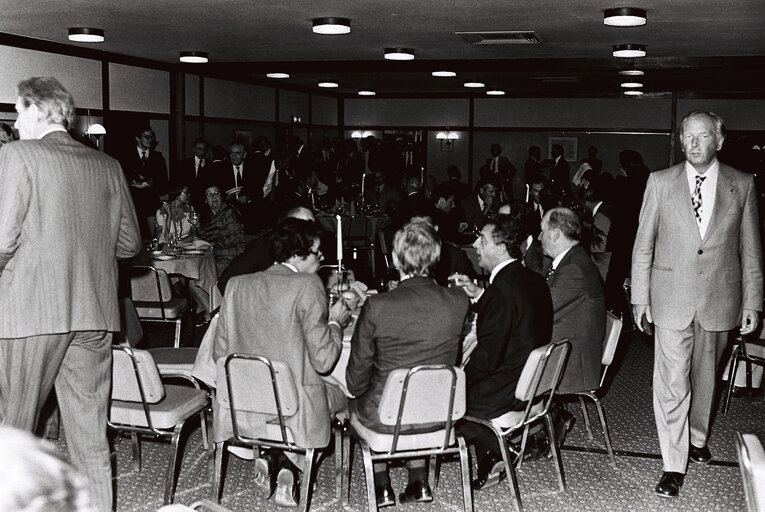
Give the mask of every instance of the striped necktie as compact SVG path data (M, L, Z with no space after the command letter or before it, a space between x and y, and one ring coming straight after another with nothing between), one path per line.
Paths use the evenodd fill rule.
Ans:
M694 191L691 198L692 205L697 224L700 229L701 226L701 215L702 201L701 188L702 184L706 178L706 176L698 176L698 174L695 178L696 182Z

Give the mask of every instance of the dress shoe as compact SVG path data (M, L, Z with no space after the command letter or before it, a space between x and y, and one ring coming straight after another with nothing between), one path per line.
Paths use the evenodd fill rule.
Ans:
M416 481L409 483L406 488L404 493L399 493L399 499L400 503L425 502L431 502L433 498L432 492L426 480L416 480Z
M472 489L479 490L489 488L499 483L506 475L506 473L501 455L489 451L478 463L477 467L476 478L471 483ZM511 463L515 463L516 458L514 456Z
M546 435L542 434L538 435L534 435L528 438L523 458L524 462L539 459L545 457L550 453L549 448L549 442Z
M278 473L276 481L277 482L275 496L275 501L278 506L289 507L297 507L299 500L299 493L297 479L294 471L286 467L282 467Z
M272 494L275 484L277 457L272 453L267 451L262 453L260 457L255 460L255 485L259 488L266 492L268 497Z
M750 392L749 388L740 386L734 386L731 395L735 398L740 398L748 396Z
M576 420L576 417L568 411L564 409L560 409L558 412L558 421L554 421L554 426L557 446L560 447L564 444L567 434L571 431Z
M708 464L711 460L711 455L710 451L706 445L700 448L695 446L691 444L689 451L689 457L692 462L702 464Z
M391 506L395 504L395 494L389 481L387 484L376 486L375 490L377 507L380 508Z
M684 482L684 474L675 472L664 472L660 480L655 489L655 493L660 497L671 498L675 497L679 494L679 490Z

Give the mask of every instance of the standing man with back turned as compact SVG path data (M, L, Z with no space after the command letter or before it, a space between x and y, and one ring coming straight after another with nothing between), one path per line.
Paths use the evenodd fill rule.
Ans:
M724 143L725 131L722 119L709 112L693 111L682 120L680 139L686 162L650 175L645 191L632 261L632 304L634 319L643 332L650 321L655 324L655 352L653 386L653 401L664 472L655 490L660 497L676 497L683 483L688 460L706 465L712 458L707 446L719 359L727 343L729 331L740 325L741 334L751 333L757 326L763 296L762 261L754 178L719 162L715 156Z
M111 377L111 333L120 329L117 295L117 260L135 255L141 246L138 224L128 185L117 161L76 141L65 131L72 126L75 110L71 94L54 78L35 78L19 82L16 126L22 140L4 146L0 152L0 262L0 423L32 431L38 418L39 409L49 393L54 381L71 460L88 478L94 508L100 512L112 510L112 477L106 426Z

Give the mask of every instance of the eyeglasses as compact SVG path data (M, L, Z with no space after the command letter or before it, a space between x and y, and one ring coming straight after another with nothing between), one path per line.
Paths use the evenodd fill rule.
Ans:
M214 192L206 193L205 196L209 198L219 197L221 195L219 191Z
M149 139L153 139L156 137L152 134L141 134L140 137L143 138Z
M316 251L312 250L309 250L309 253L314 255L318 258L316 259L321 259L323 258L323 254L321 250L320 249Z

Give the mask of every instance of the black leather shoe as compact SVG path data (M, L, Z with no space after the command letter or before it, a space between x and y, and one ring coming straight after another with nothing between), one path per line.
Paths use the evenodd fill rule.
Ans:
M376 486L375 490L376 494L376 499L377 507L381 508L390 506L395 505L395 494L389 481L386 485Z
M539 459L545 457L550 453L549 448L549 442L546 435L534 435L528 439L523 458L524 462Z
M400 503L423 502L431 502L433 498L432 492L426 480L417 480L416 481L409 483L406 488L404 493L399 493L399 499Z
M664 472L660 480L655 489L656 494L661 497L670 498L678 496L680 487L684 484L684 474L675 472Z
M560 448L564 443L567 435L571 430L577 418L571 413L564 409L560 409L558 413L559 421L554 421L554 426L557 446Z
M501 455L492 452L488 452L478 463L477 467L476 478L471 483L473 490L479 490L489 488L499 483L506 475L506 473ZM515 460L512 461L514 465Z
M735 398L739 398L744 397L749 395L749 388L746 387L734 386L731 395Z
M689 457L692 462L702 464L708 464L711 460L711 455L710 451L706 445L700 448L695 446L691 444L689 451Z

